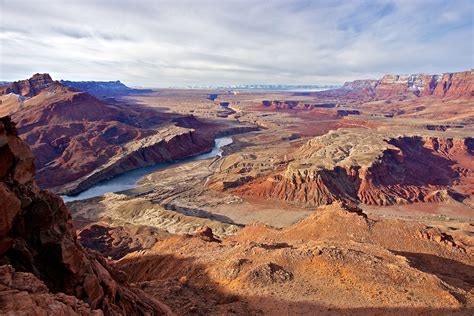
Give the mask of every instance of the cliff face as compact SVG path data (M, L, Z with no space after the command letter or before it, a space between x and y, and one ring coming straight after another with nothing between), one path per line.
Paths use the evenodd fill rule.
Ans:
M373 99L380 100L394 98L404 98L412 96L419 97L433 96L437 97L456 98L469 98L474 96L474 73L472 70L463 72L447 73L440 75L419 74L405 75L385 75L379 80L356 80L351 82L347 82L340 88L316 93L319 95L329 97L343 97L351 99L369 100Z
M375 96L378 98L388 98L402 96L407 93L411 93L417 96L421 96L430 95L433 90L433 86L436 86L437 82L438 76L434 75L417 74L415 75L410 75L406 76L402 75L385 75L378 83L375 88Z
M452 197L460 199L462 195L452 190L451 185L461 176L453 167L456 155L471 157L474 146L472 138L460 139L411 136L383 136L371 131L350 129L335 131L309 141L294 154L294 159L289 163L284 171L267 177L260 177L235 189L236 193L274 198L305 206L326 205L338 200L351 204L362 203L372 205L387 205L420 202L437 202L446 200Z
M437 84L434 88L432 94L436 96L449 97L453 97L453 98L465 96L474 96L474 74L472 70L464 72L443 74L438 80Z
M118 154L109 162L67 186L64 191L70 194L77 194L89 188L98 182L137 168L154 165L158 163L180 159L212 150L214 140L210 137L199 133L192 129L183 128L175 126L170 126L165 130L166 136L159 133L150 136L139 141L129 144L126 150Z
M151 299L139 290L129 286L126 281L126 275L110 266L99 254L84 249L77 240L69 212L60 198L50 192L39 189L33 179L35 171L32 153L26 144L18 137L16 129L8 116L0 119L0 265L10 265L1 269L5 272L0 283L0 297L6 297L1 291L23 288L28 285L31 296L25 302L31 305L29 310L41 310L42 298L56 300L60 297L62 301L75 305L73 297L86 303L82 305L80 313L87 314L87 308L103 310L107 314L164 314L165 310L158 301ZM2 312L19 312L23 307L10 301L10 304L2 305ZM52 298L48 292L61 294ZM31 282L19 282L29 277ZM33 284L39 284L35 289ZM20 277L18 282L13 281Z

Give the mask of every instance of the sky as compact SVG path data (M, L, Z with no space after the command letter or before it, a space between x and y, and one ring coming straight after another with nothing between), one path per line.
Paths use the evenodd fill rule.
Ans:
M120 80L130 86L157 87L201 85L260 84L338 84L355 79L378 78L384 74L439 73L473 69L474 41L474 0L347 1L269 0L238 1L222 0L166 1L128 0L83 0L77 1L61 0L0 0L0 80L10 81L28 78L35 73L50 73L54 79L85 80Z

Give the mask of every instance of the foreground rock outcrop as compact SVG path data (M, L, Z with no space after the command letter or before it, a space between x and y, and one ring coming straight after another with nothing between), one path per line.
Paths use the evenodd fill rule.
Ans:
M90 314L92 310L101 310L108 315L129 314L164 314L168 311L162 304L146 295L141 291L128 285L125 274L109 265L100 254L84 249L78 242L69 212L60 198L52 193L39 189L33 178L35 172L33 155L30 149L18 136L14 124L9 117L2 117L0 121L0 265L6 265L1 268L0 297L4 299L0 305L1 313L14 312L19 313L27 309L39 312L51 312L52 304L58 305L58 309L53 313L65 313Z
M92 310L88 304L74 296L63 294L65 293L51 293L46 285L32 273L22 272L17 272L11 265L0 266L0 311L5 314L24 315L28 314L41 315L103 315L103 310Z

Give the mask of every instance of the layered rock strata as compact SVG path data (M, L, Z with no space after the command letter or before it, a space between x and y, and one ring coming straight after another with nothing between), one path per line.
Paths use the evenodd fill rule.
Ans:
M454 198L462 201L462 195L451 189L451 185L461 176L460 172L451 167L455 164L453 158L455 154L471 156L474 148L473 138L457 139L429 136L383 135L372 130L360 129L341 129L310 140L293 154L293 159L282 172L257 178L234 189L236 193L275 198L306 206L331 204L335 201L343 201L347 203L362 203L372 205L387 205L420 202L438 202Z
M379 80L356 80L351 82L347 82L340 88L316 93L317 95L329 97L342 97L350 99L369 100L380 100L396 98L404 98L413 96L418 97L424 97L429 96L447 98L470 98L474 96L474 73L472 69L470 71L447 73L439 75L422 74L402 75L385 75Z
M210 124L206 124L191 116L183 116L159 113L151 109L114 102L106 102L86 93L52 80L48 74L36 74L31 79L14 82L0 88L0 115L10 115L17 124L17 128L21 136L33 150L37 172L36 179L41 187L60 192L64 191L64 185L77 181L82 183L80 187L74 189L78 192L94 184L102 179L116 175L124 171L200 153L211 149L213 137ZM143 148L130 153L130 146L143 143ZM116 156L127 160L109 167ZM108 165L107 173L99 176L94 172L99 169L103 173ZM170 135L167 130L177 130L176 135ZM83 181L90 173L95 175L90 179ZM205 131L198 136L196 130Z

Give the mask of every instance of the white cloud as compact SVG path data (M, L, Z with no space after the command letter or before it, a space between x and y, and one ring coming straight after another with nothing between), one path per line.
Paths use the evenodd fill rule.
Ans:
M384 73L438 72L466 70L473 67L473 1L290 1L286 0L264 1L112 1L0 0L0 80L14 80L24 78L36 72L49 72L56 78L79 80L121 80L132 85L159 86L198 84L269 83L337 83L357 78L377 77Z

